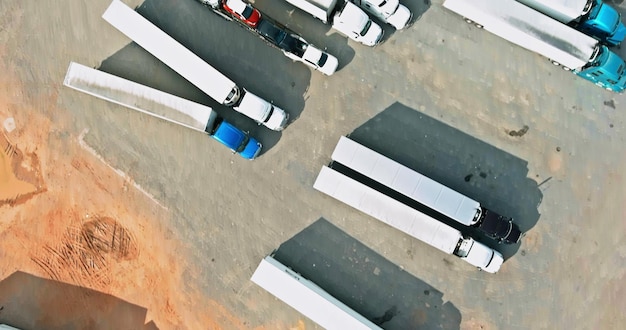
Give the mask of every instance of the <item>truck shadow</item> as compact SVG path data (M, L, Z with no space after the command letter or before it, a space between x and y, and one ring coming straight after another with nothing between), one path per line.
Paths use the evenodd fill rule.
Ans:
M400 103L395 103L350 133L350 138L398 162L479 202L485 207L503 215L512 217L524 233L535 226L539 218L538 206L542 199L542 193L535 181L527 177L528 171L527 162L477 139ZM501 245L473 228L469 228L439 214L406 197L379 185L374 187L408 205L436 218L500 252L507 259L516 253L521 245Z
M459 329L462 316L459 310L450 302L443 302L443 294L428 284L416 278L321 217L311 225L281 245L274 253L274 258L302 275L357 312L385 329Z
M145 323L147 309L110 295L90 289L39 277L19 271L18 270L0 282L0 324L7 324L22 329L135 329L154 330L159 329L153 321Z
M269 101L288 112L292 121L300 115L304 108L304 96L309 86L312 72L309 68L300 63L295 63L286 57L278 50L267 45L264 41L236 23L228 21L217 15L210 9L197 1L187 1L175 2L164 0L147 0L135 10L183 45L240 86ZM282 134L258 125L252 120L216 102L150 54L133 42L102 62L99 69L185 98L211 107L227 120L262 142L266 151L276 144Z
M323 49L338 59L339 65L337 71L339 71L350 63L353 59L355 55L355 51L348 44L348 38L330 29L330 25L326 25L311 15L293 6L285 1L267 0L256 0L253 5L261 11L284 25L296 33L300 35L306 40L321 49ZM371 47L359 45L360 48L366 49ZM324 77L324 79L332 79L332 77Z

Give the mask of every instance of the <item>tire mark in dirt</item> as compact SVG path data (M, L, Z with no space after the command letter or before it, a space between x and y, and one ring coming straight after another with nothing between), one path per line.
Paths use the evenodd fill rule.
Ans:
M79 227L70 227L59 245L55 247L51 246L45 246L42 251L30 257L40 268L54 280L70 282L80 285L98 288L107 286L112 282L110 268L113 263L137 258L139 251L133 235L113 218L96 216L94 220L86 221Z
M35 153L25 154L15 145L3 131L0 135L0 206L7 204L14 206L22 203L29 199L33 196L46 190L41 173L40 168L39 159Z

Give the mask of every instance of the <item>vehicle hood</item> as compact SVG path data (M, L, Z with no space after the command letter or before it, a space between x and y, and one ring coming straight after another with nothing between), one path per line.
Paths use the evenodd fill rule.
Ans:
M260 142L254 138L250 137L247 144L244 149L244 150L240 152L241 157L252 160L253 159L257 157L260 152L262 148L262 146Z
M412 14L408 8L401 4L397 8L396 12L387 18L387 23L388 23L398 30L405 28L409 23L412 17Z
M317 70L321 72L326 75L332 75L336 70L338 66L338 62L337 58L316 48L311 45L308 46L302 58L307 61L317 64L318 66ZM320 61L323 55L326 55L326 62L320 65Z
M474 242L465 259L469 263L481 269L490 273L494 273L499 270L504 260L502 255L499 252L489 248L481 243L474 241Z

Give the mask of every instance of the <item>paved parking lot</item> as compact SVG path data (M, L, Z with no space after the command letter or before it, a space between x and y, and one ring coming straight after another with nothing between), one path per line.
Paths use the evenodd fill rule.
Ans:
M374 49L357 44L331 31L320 22L279 0L255 0L253 5L339 59L339 71L329 78L287 58L257 37L192 0L125 0L144 16L243 87L277 104L291 114L292 123L282 132L273 132L218 104L99 18L110 1L80 2L63 0L58 3L24 4L22 16L39 18L25 21L22 49L31 55L13 60L24 77L32 77L32 85L60 84L69 61L76 61L207 105L260 140L265 148L260 158L248 163L202 135L104 103L65 88L56 101L74 117L74 133L90 127L85 139L108 163L128 174L172 213L171 233L190 250L181 261L200 269L188 274L186 290L198 290L238 316L248 327L289 328L299 323L312 330L316 325L248 280L262 258L276 249L280 258L350 306L389 329L433 328L498 329L558 328L589 329L617 328L626 321L625 255L622 247L626 231L625 151L626 96L613 94L552 66L551 62L472 26L441 6L442 0L402 0L419 18L409 29L397 32L386 29L385 42ZM512 217L528 233L519 246L495 246L507 258L499 274L481 272L314 190L312 185L321 167L330 161L330 155L341 134L346 135L481 202L487 207ZM37 27L73 24L72 33ZM615 7L626 14L626 5L614 0Z

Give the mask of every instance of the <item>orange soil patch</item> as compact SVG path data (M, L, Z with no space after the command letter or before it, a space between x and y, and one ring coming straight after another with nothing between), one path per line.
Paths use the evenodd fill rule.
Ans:
M214 300L207 299L185 285L182 274L186 270L194 271L192 262L187 261L185 252L167 228L169 213L79 145L77 137L65 128L64 110L56 108L57 87L44 99L25 99L20 80L11 78L11 72L0 68L0 121L13 116L18 127L13 132L0 134L0 279L0 322L28 328L44 328L67 327L93 329L133 328L110 313L123 310L110 303L111 299L139 306L145 311L145 322L161 329L244 329L243 322ZM92 289L75 295L64 296L49 290L40 289L42 280L46 286L68 283L73 286L59 290L71 292L76 288ZM93 297L96 293L108 296L97 305ZM32 105L47 105L43 112ZM54 111L54 124L48 117ZM100 313L106 317L96 317Z

